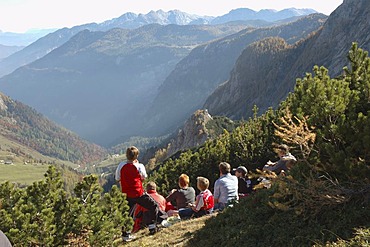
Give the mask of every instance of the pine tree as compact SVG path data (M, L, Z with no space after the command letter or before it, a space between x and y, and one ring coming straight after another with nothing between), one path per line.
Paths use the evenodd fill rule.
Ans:
M109 193L102 194L102 188L99 184L96 176L86 176L83 181L77 184L75 188L75 195L67 195L60 173L54 167L50 166L45 175L45 179L41 181L36 182L24 189L19 188L16 186L7 182L0 185L0 223L2 231L8 236L14 246L62 246L68 243L74 243L78 246L81 244L88 244L92 246L116 246L120 240L122 225L129 229L133 223L131 217L128 217L128 205L124 195L118 190L117 186L113 186Z

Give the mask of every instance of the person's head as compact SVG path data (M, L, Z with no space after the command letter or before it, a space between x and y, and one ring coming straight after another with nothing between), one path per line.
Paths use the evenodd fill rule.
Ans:
M189 183L189 179L188 175L184 174L181 174L179 178L178 183L180 187L180 188L184 188L188 187Z
M230 173L231 169L230 163L229 165L227 162L221 162L219 165L219 170L222 175L224 175L228 173Z
M151 181L147 183L146 188L147 191L153 190L156 191L156 183L152 181Z
M239 166L235 171L236 178L237 177L245 178L248 172L247 168L244 166Z
M289 147L287 145L283 144L279 145L276 149L276 153L277 153L279 157L283 156L289 153Z
M132 161L136 160L138 158L139 154L139 149L134 146L130 146L132 147L127 148L126 152L126 156L127 160Z
M197 177L197 187L200 191L204 191L204 190L208 189L209 185L209 180L207 178L203 177Z

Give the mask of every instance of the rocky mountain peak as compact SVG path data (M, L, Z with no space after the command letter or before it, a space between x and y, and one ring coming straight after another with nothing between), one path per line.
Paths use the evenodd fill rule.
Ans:
M211 115L208 113L207 109L203 110L199 110L195 111L189 119L184 124L183 128L179 129L178 133L175 139L172 140L168 145L167 152L168 156L173 154L180 150L183 150L201 145L209 138L209 134L206 125L209 121L213 119Z

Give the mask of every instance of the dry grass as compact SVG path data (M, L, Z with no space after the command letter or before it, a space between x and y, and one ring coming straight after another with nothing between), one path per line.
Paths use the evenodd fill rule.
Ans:
M161 228L161 231L160 231L154 235L149 235L148 229L144 229L134 234L136 240L126 243L120 246L137 247L144 247L148 246L153 247L180 247L187 246L188 241L193 235L196 231L200 229L205 225L205 221L211 217L214 217L215 214L211 214L213 215L187 220L182 220L167 228Z

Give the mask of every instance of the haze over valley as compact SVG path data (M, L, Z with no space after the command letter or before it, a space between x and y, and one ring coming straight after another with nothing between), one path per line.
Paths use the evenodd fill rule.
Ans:
M52 120L91 142L109 148L137 137L162 139L166 136L175 135L177 131L197 109L207 109L211 115L227 116L233 120L247 119L252 115L255 104L262 112L271 107L276 107L293 89L296 78L311 70L314 64L325 65L336 75L340 74L346 52L355 39L364 50L370 46L365 31L359 32L344 27L357 25L366 30L366 16L369 10L365 7L355 12L363 19L345 19L342 10L347 6L367 4L348 0L328 17L311 9L295 9L254 11L246 8L236 9L222 16L215 17L194 15L179 11L152 11L147 14L124 13L120 17L98 23L92 23L57 30L42 37L25 47L14 47L0 62L0 90L12 98L28 105Z

